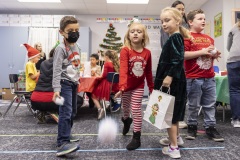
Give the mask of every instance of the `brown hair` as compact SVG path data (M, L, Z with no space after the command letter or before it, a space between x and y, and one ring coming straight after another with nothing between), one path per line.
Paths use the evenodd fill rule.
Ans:
M131 30L132 27L137 25L140 26L141 30L143 31L143 35L142 46L143 48L146 47L146 46L149 42L149 37L145 26L142 24L138 22L134 22L129 26L124 38L124 46L128 47L130 49L132 48L130 39L129 38L129 34Z
M65 16L61 19L60 24L60 30L64 31L64 30L68 24L73 24L78 23L78 21L75 17L71 16Z
M185 4L181 1L178 0L174 2L171 6L172 8L176 8L177 5L182 4L185 8ZM188 26L186 15L184 11L183 19L185 22L185 24L186 22Z
M189 31L185 28L181 26L182 20L182 15L179 10L178 10L175 8L167 7L163 9L161 13L162 14L164 12L170 12L168 13L172 14L173 18L177 21L179 22L179 30L180 34L184 37L182 38L190 38L191 36Z
M106 56L112 61L114 68L115 72L119 72L119 68L120 68L118 55L116 51L111 50L107 50L105 53L105 57Z
M199 14L204 14L204 11L200 9L196 9L198 10L193 10L188 13L187 16L187 21L191 20L192 21L193 21L196 15Z

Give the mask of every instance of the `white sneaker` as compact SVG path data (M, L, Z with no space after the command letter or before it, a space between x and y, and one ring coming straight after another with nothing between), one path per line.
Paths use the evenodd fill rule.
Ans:
M181 158L180 152L179 148L172 149L170 146L166 146L168 147L163 147L162 152L162 153L171 157L172 158Z
M179 128L184 129L188 127L188 126L185 121L179 121Z
M165 137L167 138L160 139L159 143L162 145L165 145L166 146L170 144L170 142L169 137ZM177 139L177 142L178 146L182 146L184 143L183 139L179 136Z
M232 124L234 128L239 128L240 126L240 121L238 120L232 120L231 123Z

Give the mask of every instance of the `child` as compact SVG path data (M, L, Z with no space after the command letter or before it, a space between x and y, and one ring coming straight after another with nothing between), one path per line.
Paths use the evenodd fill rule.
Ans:
M207 136L215 141L224 141L224 140L217 131L215 127L216 123L215 114L216 92L216 86L214 77L213 60L219 57L220 53L212 54L211 51L214 50L214 40L206 34L200 33L204 30L205 22L205 16L203 11L200 9L191 11L187 15L187 19L190 26L191 36L192 34L193 40L185 39L184 43L185 47L185 56L184 54L185 62L185 66L187 82L187 88L188 110L188 121L187 119L188 127L188 133L186 139L192 140L196 138L197 133L197 129L198 121L197 123L198 116L198 112L201 106L202 106L204 117L204 128L205 126Z
M79 24L76 18L72 16L66 16L61 19L60 24L60 33L64 38L63 42L56 47L54 55L53 66L53 79L52 83L54 92L53 99L54 103L56 100L56 98L64 98L64 104L59 106L59 115L58 130L57 147L57 151L56 155L59 156L65 155L69 153L77 151L79 149L79 145L70 143L70 141L76 141L80 140L71 136L71 128L73 125L73 118L75 117L77 108L77 87L80 76L80 49L76 43L79 37Z
M40 66L43 61L46 60L46 55L42 50L42 44L39 42L35 44L34 47L36 49L40 52L40 60L37 62L36 67L37 70L40 70Z
M177 9L181 12L182 16L182 21L181 25L186 28L189 29L189 25L188 25L185 13L185 4L181 1L178 0L174 2L171 6L172 8L176 8ZM169 38L169 34L163 31L165 30L161 27L160 34L161 32L161 39L160 37L161 47L163 47L163 46L168 39Z
M186 104L185 105L186 85L186 81L183 64L184 62L184 43L183 36L189 38L190 36L189 32L185 28L181 26L182 19L182 15L177 9L168 7L163 9L161 13L160 17L164 31L169 34L169 38L164 45L162 49L162 52L160 57L156 74L156 78L154 84L154 89L158 90L162 87L163 91L170 89L170 94L175 97L175 103L173 113L172 124L171 128L167 128L169 138L160 139L160 143L168 146L162 149L163 154L168 155L173 158L181 158L180 151L178 145L179 141L183 145L182 139L179 135L178 128L178 122L183 121L184 117L185 110Z
M101 66L97 65L99 61L99 55L97 54L91 54L90 58L90 63L88 62L86 63L85 63L84 67L85 65L84 69L85 67L84 72L84 76L89 77L100 77L101 75ZM86 92L87 97L88 95L89 101L89 107L92 108L94 107L94 103L91 97L91 93L90 92ZM90 64L86 64L88 63Z
M40 56L40 52L36 49L27 44L23 44L26 48L28 52L28 60L29 60L26 64L25 68L26 76L26 91L32 92L35 88L36 86L36 82L39 76L40 72L37 71L36 68L35 64L39 61Z
M142 118L141 107L142 99L144 91L145 77L146 79L150 94L153 89L152 63L151 54L150 50L145 48L149 41L149 37L146 30L145 26L138 22L134 22L130 24L124 39L125 47L122 48L120 54L120 80L119 84L120 90L115 96L116 97L122 96L122 105L124 114L122 118L122 121L124 125L122 134L125 135L128 133L132 120L134 124L133 137L130 143L125 147L129 150L134 150L141 146L140 138L141 134ZM133 120L130 116L130 111L132 112Z
M111 83L107 81L107 74L110 72L119 72L119 62L117 53L114 51L107 50L105 53L104 60L105 58L105 62L103 70L102 76L98 78L99 82L95 89L93 90L92 95L92 99L94 103L98 109L98 120L102 119L104 115L104 111L99 102L100 99L108 100L109 102L110 94L110 87ZM113 91L118 91L118 88L115 84L113 87Z

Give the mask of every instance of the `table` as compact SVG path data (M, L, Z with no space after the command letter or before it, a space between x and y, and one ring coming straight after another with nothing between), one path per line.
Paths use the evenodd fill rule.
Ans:
M228 81L228 77L226 76L221 76L217 75L215 76L216 86L216 99L217 99L216 101L225 103L226 104L230 104L229 91Z
M80 81L80 83L78 87L78 92L89 92L91 93L96 85L97 81L98 83L98 78L96 77L81 77L79 81Z

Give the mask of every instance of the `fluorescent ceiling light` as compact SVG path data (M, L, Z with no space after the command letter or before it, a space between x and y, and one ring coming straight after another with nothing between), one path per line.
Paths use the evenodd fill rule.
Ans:
M111 3L124 4L148 4L149 0L107 0L107 3Z
M40 3L38 2L49 3L61 3L61 0L17 0L20 2L37 2Z

